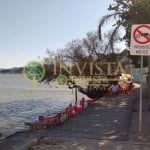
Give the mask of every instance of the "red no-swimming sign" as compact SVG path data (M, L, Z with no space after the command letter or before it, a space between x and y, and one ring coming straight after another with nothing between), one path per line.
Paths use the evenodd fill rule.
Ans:
M130 55L150 55L150 24L135 24L137 25L132 25L131 32L131 36L130 51Z

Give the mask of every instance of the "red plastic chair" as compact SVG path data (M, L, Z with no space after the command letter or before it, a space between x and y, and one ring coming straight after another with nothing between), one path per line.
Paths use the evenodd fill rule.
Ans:
M67 107L66 108L66 118L68 118L72 117L76 115L76 106L72 106L72 104L71 104Z

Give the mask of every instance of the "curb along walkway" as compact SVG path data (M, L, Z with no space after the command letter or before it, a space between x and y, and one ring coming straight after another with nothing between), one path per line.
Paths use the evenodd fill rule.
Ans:
M136 91L135 94L127 95L110 96L106 96L98 100L93 104L86 108L80 113L76 116L68 120L63 124L57 127L48 130L42 131L32 132L34 131L22 132L18 133L0 142L0 150L28 150L32 148L34 150L63 150L70 149L74 150L78 149L89 150L97 150L102 149L111 150L109 149L116 150L121 150L125 149L132 150L138 150L144 148L144 150L150 149L150 145L143 145L143 147L136 143L131 143L128 141L129 135L129 130L131 122L133 105L135 99Z
M132 141L136 142L149 143L150 141L150 106L149 108L150 104L149 95L150 95L147 84L146 83L145 81L143 84L143 94L142 111L142 130L140 134L139 131L139 103L140 99L139 92L138 90L136 102L133 109L132 118L131 127L130 125L129 140Z

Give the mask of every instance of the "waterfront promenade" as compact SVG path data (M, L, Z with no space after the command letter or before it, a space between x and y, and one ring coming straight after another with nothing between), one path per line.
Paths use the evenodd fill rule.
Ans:
M146 136L143 134L139 136L138 129L138 109L139 93L139 89L136 89L134 93L129 95L125 94L120 94L117 96L112 96L108 95L98 100L93 104L92 104L74 117L70 118L61 125L47 130L39 131L31 131L21 132L11 136L9 138L0 141L0 149L3 150L71 150L102 150L125 150L123 149L132 150L150 150L150 145L146 139L148 140L148 135Z

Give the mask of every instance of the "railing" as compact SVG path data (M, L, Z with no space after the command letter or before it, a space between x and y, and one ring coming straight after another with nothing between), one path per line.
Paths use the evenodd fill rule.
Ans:
M58 113L54 116L50 117L39 116L39 120L36 120L36 121L32 123L28 122L25 123L25 125L30 127L31 130L40 130L50 128L58 125L63 123L70 118L75 116L82 111L85 107L90 105L94 103L97 100L91 99L87 99L86 101L83 97L78 104L74 105L70 104L67 106L64 112L60 112Z

